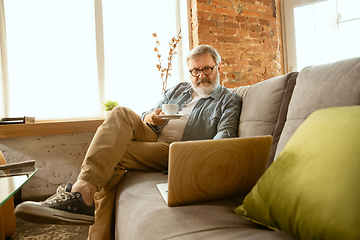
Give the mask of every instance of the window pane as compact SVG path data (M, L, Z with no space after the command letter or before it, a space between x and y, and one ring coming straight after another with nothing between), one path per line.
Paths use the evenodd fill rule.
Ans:
M40 119L86 117L99 114L97 71L96 56L94 10L94 1L88 0L55 0L51 1L45 0L4 0L7 37L10 98L10 116L33 116Z
M344 21L353 19L358 18L360 18L360 0L338 0L338 7L339 17L339 21Z
M360 56L360 37L358 29L360 29L360 0L294 0L286 0L284 3L284 11L286 29L285 33L287 42L288 64L290 71L296 70L300 71L303 67L315 64L321 64L340 60ZM294 21L294 26L291 25L292 21Z
M337 61L338 57L338 52L337 29L336 25L331 25L333 26L325 26L316 28L316 47L317 59L316 64L323 64Z
M349 58L358 57L360 56L360 44L359 46L360 39L360 35L358 31L353 29L360 29L360 19L356 20L355 20L342 23L339 23L339 37L340 45L339 43L340 51L340 59L345 59Z
M132 109L139 114L144 111L153 107L156 102L160 99L162 86L160 76L156 66L158 60L154 51L156 39L152 37L152 33L157 33L161 46L160 52L164 61L163 66L167 64L167 60L169 49L169 41L177 35L176 24L175 0L142 0L136 1L136 5L142 7L136 7L136 15L134 15L134 1L103 0L104 43L105 51L105 98L113 100L117 100L120 105L128 107ZM179 73L177 61L179 55L175 55L173 62L173 68L169 82L168 87L173 85L179 82Z
M295 26L295 30L312 29L314 28L314 20L313 5L311 4L309 5L307 5L299 7L294 8L294 16Z
M316 64L316 54L315 37L315 33L313 29L309 30L306 30L296 31L296 49L297 65L297 69L299 70L306 66Z
M337 20L336 0L328 0L326 1L325 1L314 3L314 10L315 26L322 26L326 25L335 24Z

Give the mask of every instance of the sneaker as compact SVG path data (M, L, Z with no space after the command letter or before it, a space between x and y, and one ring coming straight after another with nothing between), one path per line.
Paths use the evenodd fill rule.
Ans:
M82 198L81 194L78 192L71 193L72 185L71 183L68 183L64 189L61 185L57 190L55 194L43 202L37 202L27 201L20 204L16 207L15 211L15 215L20 218L27 221L37 223L56 224L79 225L91 225L94 223L94 219L95 205L93 204L90 206L85 203Z

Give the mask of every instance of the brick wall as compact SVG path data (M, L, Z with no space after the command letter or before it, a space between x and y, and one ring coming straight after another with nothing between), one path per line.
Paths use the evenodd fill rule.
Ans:
M191 26L193 45L208 44L216 48L222 57L222 62L221 85L228 87L235 87L254 84L261 81L280 75L284 74L283 65L282 40L281 33L280 1L276 0L276 17L274 17L274 11L273 0L191 0Z

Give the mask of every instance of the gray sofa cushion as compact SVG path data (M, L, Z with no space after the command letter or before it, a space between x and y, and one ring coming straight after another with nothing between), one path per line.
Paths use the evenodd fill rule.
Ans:
M249 86L239 87L232 90L237 93L238 93L243 100L239 126L239 137L246 137L262 135L273 135L273 143L268 161L268 165L270 165L274 158L277 146L286 118L288 107L296 81L297 72L292 72L285 75L277 77Z
M166 205L162 197L156 188L156 184L167 182L167 176L161 173L132 171L127 173L121 182L118 189L116 204L116 224L115 229L116 235L116 239L125 239L129 240L134 239L185 239L189 240L194 239L242 239L246 240L253 239L265 240L270 239L278 239L291 240L292 238L280 232L270 230L253 223L234 213L235 208L241 204L243 199L232 199L171 208Z
M297 78L297 82L290 103L286 122L280 139L278 145L276 156L281 152L285 145L298 127L299 127L310 114L319 109L331 107L343 106L360 105L360 58L355 58L328 64L307 67L301 70Z

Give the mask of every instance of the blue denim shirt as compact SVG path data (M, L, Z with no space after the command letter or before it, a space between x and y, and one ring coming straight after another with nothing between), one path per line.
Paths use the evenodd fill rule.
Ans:
M202 98L197 102L190 115L188 120L182 137L182 141L194 140L215 139L229 138L237 136L241 106L241 99L239 95L230 91L226 88L220 85L219 84L212 94L206 98ZM162 108L162 104L179 104L179 111L188 103L192 100L192 92L194 91L190 83L186 82L182 82L166 91L165 92L162 98L153 109L142 114L141 119L143 120L146 114L150 113L155 109ZM164 126L152 126L148 124L155 132L159 133Z

